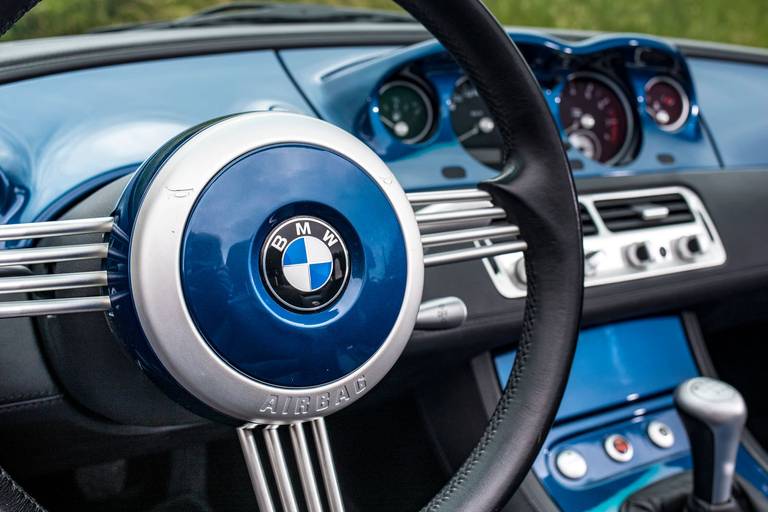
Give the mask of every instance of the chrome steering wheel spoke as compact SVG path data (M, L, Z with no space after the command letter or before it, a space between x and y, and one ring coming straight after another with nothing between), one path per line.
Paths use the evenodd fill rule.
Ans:
M508 214L504 209L494 204L489 193L478 189L458 189L452 190L408 193L407 197L415 211L416 218L421 234L421 240L424 251L424 267L430 267L481 259L516 252L524 252L527 248L526 242L520 238L520 229L508 221Z
M259 508L260 512L297 512L304 509L310 512L343 512L344 508L325 421L322 417L311 420L280 425L247 424L236 429ZM286 438L290 439L290 449L284 446ZM322 481L322 493L318 481ZM306 431L311 429L311 437Z

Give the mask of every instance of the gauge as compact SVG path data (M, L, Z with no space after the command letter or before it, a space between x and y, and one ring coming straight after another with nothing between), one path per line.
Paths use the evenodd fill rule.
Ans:
M687 121L690 109L690 103L687 95L681 85L673 79L665 77L654 77L645 84L645 106L648 113L662 130L673 132L681 128Z
M434 120L434 111L430 97L421 85L407 80L395 80L384 84L379 91L379 97L378 114L381 121L389 132L395 137L406 144L413 144L423 141L432 131Z
M491 167L502 168L502 139L497 127L484 101L473 84L464 76L456 82L449 104L451 125L459 141L468 152L481 162Z
M632 140L633 123L629 105L624 94L616 84L598 74L588 73L581 73L570 76L559 98L559 119L567 135L569 144L579 150L588 158L610 165L617 163L625 156Z

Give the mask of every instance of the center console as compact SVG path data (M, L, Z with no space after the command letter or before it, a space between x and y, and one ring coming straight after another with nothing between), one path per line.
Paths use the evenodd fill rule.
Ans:
M674 392L680 384L700 375L699 366L694 358L682 318L677 316L665 316L617 323L584 330L580 336L570 380L555 422L533 467L533 472L551 499L563 511L610 511L627 510L627 500L638 493L673 476L683 480L692 467L691 447L683 420L675 407ZM737 446L735 470L739 481L759 494L768 494L768 473L752 451L742 444ZM504 385L514 363L515 351L496 355L495 365L500 384ZM704 452L698 443L696 452Z

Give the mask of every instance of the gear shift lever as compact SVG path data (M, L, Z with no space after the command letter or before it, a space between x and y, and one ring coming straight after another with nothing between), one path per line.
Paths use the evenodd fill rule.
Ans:
M694 482L694 497L707 505L719 505L727 503L731 500L736 457L747 414L746 405L740 393L733 387L721 381L705 377L698 377L686 381L679 385L675 393L675 404L682 419L690 441L693 460Z

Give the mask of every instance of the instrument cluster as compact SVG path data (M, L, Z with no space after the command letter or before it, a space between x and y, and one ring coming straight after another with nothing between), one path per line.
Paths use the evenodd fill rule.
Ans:
M517 42L541 86L575 170L584 159L609 167L621 167L633 163L646 138L675 137L682 139L699 137L698 112L691 98L692 84L685 64L674 55L657 48L648 48L629 43L580 55L543 45ZM496 123L474 85L446 55L437 55L413 62L385 78L371 97L370 116L384 127L386 135L392 139L383 145L380 140L375 146L399 149L401 153L440 143L452 143L458 145L478 162L495 170L503 166L501 139Z

